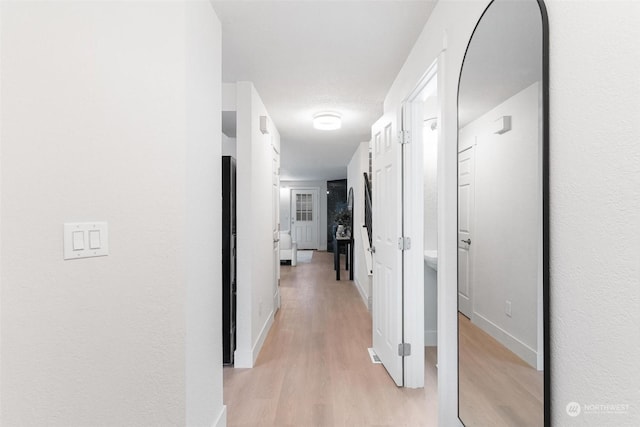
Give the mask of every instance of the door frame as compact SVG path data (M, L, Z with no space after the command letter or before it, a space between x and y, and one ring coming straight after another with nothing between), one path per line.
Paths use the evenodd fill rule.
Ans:
M316 220L316 246L314 250L319 250L320 246L320 228L321 224L320 217L320 187L289 187L289 230L293 241L294 237L293 232L293 220L294 216L293 207L294 206L293 193L295 191L311 191L315 192L313 207Z
M438 117L439 123L442 116L442 97L439 75L439 64L440 58L436 58L418 81L416 85L402 103L402 129L410 133L410 142L404 145L403 156L403 178L404 183L403 200L403 219L404 235L411 237L411 248L404 253L403 261L404 301L403 307L404 341L412 344L411 356L404 358L404 383L406 388L424 388L425 357L424 352L424 301L424 214L423 147L422 134L423 127L422 106L423 102L420 98L427 86L437 79ZM438 126L438 144L441 144L441 126Z
M280 220L280 153L279 146L276 146L274 138L271 138L272 154L272 173L273 185L275 192L272 196L273 209L272 210L273 220L275 224L275 228L273 237L274 245L274 297L274 312L278 311L281 305L280 294L280 237L279 235L281 227Z

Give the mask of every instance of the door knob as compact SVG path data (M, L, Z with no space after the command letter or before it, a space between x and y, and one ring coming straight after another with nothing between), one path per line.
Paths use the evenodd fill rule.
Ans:
M460 240L463 242L468 244L469 245L471 244L471 240L470 238L466 240Z
M376 252L375 247L371 247L370 249L369 247L369 251L372 253L375 253Z

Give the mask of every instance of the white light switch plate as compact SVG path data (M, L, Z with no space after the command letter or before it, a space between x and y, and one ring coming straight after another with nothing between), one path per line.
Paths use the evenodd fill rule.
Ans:
M108 226L106 222L88 222L84 223L64 223L64 260L104 256L108 256ZM78 233L82 233L83 245L78 245ZM83 248L74 250L74 234L76 237L76 248ZM93 241L90 241L90 231L94 236ZM99 235L94 234L99 232Z

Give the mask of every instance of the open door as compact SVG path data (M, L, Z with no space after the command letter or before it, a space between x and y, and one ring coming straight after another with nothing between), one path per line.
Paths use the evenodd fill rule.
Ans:
M401 353L403 334L402 251L400 247L402 232L402 167L401 146L398 142L398 135L395 116L386 115L379 120L372 127L373 142L372 146L373 168L372 185L373 201L372 217L373 227L373 299L372 303L373 337L373 348L390 375L398 386L403 386L403 358Z

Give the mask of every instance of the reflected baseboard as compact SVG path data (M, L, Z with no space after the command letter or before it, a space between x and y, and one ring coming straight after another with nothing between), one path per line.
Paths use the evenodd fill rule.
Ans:
M471 322L480 328L495 339L504 346L534 368L539 370L543 367L537 365L539 358L536 350L530 347L508 332L475 311L472 314Z

